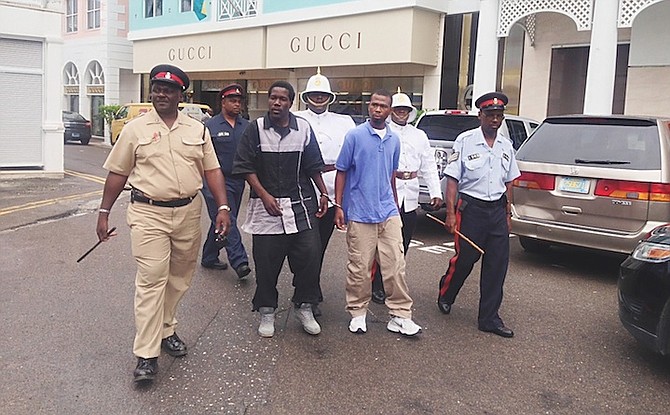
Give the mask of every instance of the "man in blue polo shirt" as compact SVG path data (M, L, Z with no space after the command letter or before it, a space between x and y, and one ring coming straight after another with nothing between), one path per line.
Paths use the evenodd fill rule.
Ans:
M405 279L405 262L403 252L402 225L397 204L395 181L395 172L398 168L400 151L400 139L387 126L386 119L391 113L391 94L384 90L377 90L372 94L368 109L370 120L348 132L335 166L337 170L335 185L335 222L338 228L347 231L348 259L346 289L346 308L352 317L349 327L350 332L361 334L367 332L366 319L367 310L371 297L370 275L375 259L380 266L387 295L386 302L391 318L386 327L389 331L409 336L417 335L422 328L412 321L411 309L413 302L409 295Z

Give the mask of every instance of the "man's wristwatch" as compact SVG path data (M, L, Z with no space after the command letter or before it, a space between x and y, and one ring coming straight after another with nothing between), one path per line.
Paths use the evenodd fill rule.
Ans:
M218 207L218 211L223 211L230 212L231 210L231 209L228 205L224 204Z

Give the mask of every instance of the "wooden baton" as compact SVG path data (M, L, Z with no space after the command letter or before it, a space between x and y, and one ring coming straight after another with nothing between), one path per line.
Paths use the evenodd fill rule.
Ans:
M486 252L471 240L456 229L455 228L454 232L458 235L483 255ZM436 217L429 213L426 213L426 216L444 226L445 226L445 222Z

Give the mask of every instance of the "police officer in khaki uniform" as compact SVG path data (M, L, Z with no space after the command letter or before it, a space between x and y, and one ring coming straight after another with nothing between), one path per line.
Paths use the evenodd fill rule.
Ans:
M99 240L109 240L108 219L112 206L128 181L131 188L131 203L128 208L127 219L131 234L132 252L137 264L135 299L135 313L136 333L133 351L139 360L133 376L136 381L152 381L157 373L157 358L161 348L174 357L186 355L187 345L174 333L177 322L175 315L178 303L189 287L194 273L201 237L201 222L202 199L196 196L203 185L203 175L219 206L215 224L218 232L225 235L230 225L224 179L208 132L203 124L178 111L183 92L189 86L189 78L183 71L173 65L158 65L150 72L153 110L125 125L104 166L109 172L105 184L96 230Z

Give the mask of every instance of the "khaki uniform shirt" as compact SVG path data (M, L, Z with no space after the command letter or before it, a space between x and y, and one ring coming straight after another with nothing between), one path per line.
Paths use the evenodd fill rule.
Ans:
M141 191L148 197L155 200L166 201L194 196L202 188L204 171L220 168L219 163L215 154L209 133L202 123L180 112L172 128L168 127L154 110L136 118L125 125L116 143L104 164L104 168L114 173L128 177L128 184Z

